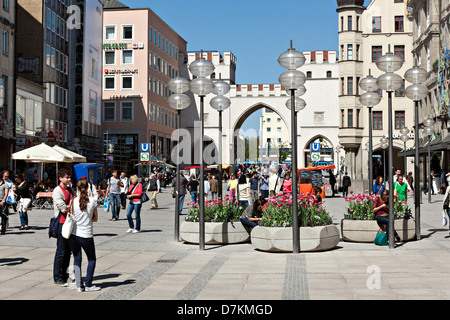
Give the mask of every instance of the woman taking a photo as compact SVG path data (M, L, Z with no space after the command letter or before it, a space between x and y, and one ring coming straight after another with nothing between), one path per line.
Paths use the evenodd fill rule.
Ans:
M139 183L137 175L134 175L130 177L131 184L127 193L127 197L130 201L127 210L127 218L129 225L128 233L133 232L131 233L136 233L140 232L141 226L140 212L142 204L141 199L143 188L141 183ZM136 227L135 229L132 217L133 210L135 211L136 223Z
M384 190L381 194L380 196L376 196L374 203L373 212L376 213L376 220L380 228L389 236L388 231L389 233L389 192L388 190ZM400 238L394 228L395 241L400 241Z
M79 196L73 199L73 209L74 225L72 233L69 239L69 244L74 257L74 265L75 281L78 292L87 291L97 291L101 288L92 284L96 263L96 257L95 246L93 236L93 222L98 221L97 208L97 201L88 196L88 185L87 180L81 179L77 183L77 191L79 192ZM81 278L81 273L82 253L81 249L83 249L88 259L88 263L84 286L82 285Z

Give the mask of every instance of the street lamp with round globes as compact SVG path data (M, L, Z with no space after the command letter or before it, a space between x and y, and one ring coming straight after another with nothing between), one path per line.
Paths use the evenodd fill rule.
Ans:
M403 60L401 57L390 52L390 44L389 47L389 52L377 59L376 64L379 70L386 72L377 78L377 86L388 93L388 135L389 145L388 143L389 151L388 157L389 179L389 199L393 200L394 198L393 169L393 148L392 107L392 93L401 87L403 83L402 77L394 73L401 68L403 64ZM389 206L389 248L394 248L394 210L393 206Z
M191 100L188 95L184 94L189 90L189 80L181 77L176 77L168 81L168 86L170 91L175 92L168 99L168 105L177 111L177 129L181 128L181 111L190 106ZM175 208L174 240L179 242L179 230L180 198L181 184L180 180L181 172L181 162L179 158L180 154L180 131L178 130L178 137L176 153L176 157L172 157L176 162L177 169L176 173L176 177Z
M303 54L292 47L292 40L291 43L290 48L279 56L278 61L282 67L288 69L281 74L279 78L279 82L286 90L290 92L290 98L286 103L286 107L291 110L291 161L292 183L292 200L293 236L293 253L300 253L300 234L297 197L298 193L297 186L298 188L297 165L297 112L305 108L306 102L302 99L298 97L306 92L306 88L303 86L306 80L304 73L298 70L304 64L306 60ZM300 92L296 95L297 90Z
M222 161L223 157L222 152L222 116L222 112L230 107L231 102L230 99L225 96L230 90L230 86L227 82L219 81L214 83L215 86L213 92L217 96L211 99L210 103L211 107L219 112L219 136L218 141L219 145L217 155L218 153L218 198L222 200L223 192L223 188L222 184L223 178L222 179L223 174Z
M200 99L200 125L201 129L200 136L200 146L199 150L200 154L200 166L199 171L200 179L200 189L198 202L199 204L199 244L200 250L205 250L205 224L204 220L205 214L204 179L204 143L203 139L204 135L204 97L208 94L212 93L215 87L213 81L210 79L206 78L214 72L215 66L211 61L203 58L203 51L201 51L199 58L192 62L189 66L189 71L196 77L190 83L190 91L193 93L198 95Z
M406 179L407 168L407 164L406 149L406 142L410 139L408 135L409 133L409 129L405 127L401 129L400 130L400 140L402 140L404 144L404 151L403 149L404 155L404 175Z
M427 87L422 84L427 78L428 74L427 71L417 66L414 66L406 71L404 75L405 79L412 84L405 89L405 95L410 99L414 101L415 109L415 120L414 131L415 129L414 144L415 149L414 158L414 175L416 178L414 181L414 190L420 190L420 182L418 178L420 173L419 166L419 117L419 101L425 98L428 93ZM414 196L415 208L415 230L417 240L421 240L420 222L421 212L420 205L420 196L419 192L415 192Z

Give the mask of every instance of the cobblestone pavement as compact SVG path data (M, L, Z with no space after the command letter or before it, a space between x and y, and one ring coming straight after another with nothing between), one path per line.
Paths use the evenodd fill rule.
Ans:
M48 223L53 211L34 209L29 213L30 230L19 231L19 215L12 212L6 235L0 236L0 299L21 300L161 300L189 301L196 300L224 301L231 300L291 300L344 299L348 300L381 299L407 300L418 299L450 299L450 243L448 226L442 227L441 212L442 195L433 195L431 205L423 196L422 211L422 239L399 244L393 249L367 244L340 241L335 249L323 252L292 254L268 253L255 250L251 243L224 246L207 244L205 250L199 250L199 246L174 241L174 201L171 197L169 188L158 195L159 210L150 210L149 202L144 205L141 213L142 231L137 234L125 233L128 228L125 209L121 211L119 221L111 221L111 213L105 213L99 206L99 221L94 226L97 260L94 284L101 287L101 291L79 293L75 290L55 286L52 279L53 261L56 245L55 239L49 239L47 233ZM345 202L343 198L325 198L325 204L338 228L345 211ZM87 258L83 255L82 273L86 274Z

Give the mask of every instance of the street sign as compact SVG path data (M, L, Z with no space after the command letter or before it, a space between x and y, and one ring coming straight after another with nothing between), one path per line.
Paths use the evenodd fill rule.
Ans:
M141 150L139 151L143 152L147 152L148 154L149 150L149 143L141 143Z
M311 148L310 146L311 152L320 152L320 143L311 143Z
M150 158L150 154L147 152L141 152L140 155L140 160L141 162L146 161L148 162Z
M311 160L314 161L320 161L320 153L318 152L312 152L311 155Z

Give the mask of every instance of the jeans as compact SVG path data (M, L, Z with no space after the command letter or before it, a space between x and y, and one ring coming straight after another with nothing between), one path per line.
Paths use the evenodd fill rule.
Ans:
M182 211L184 203L185 194L181 195L179 195L179 214L182 214Z
M131 216L134 209L135 212L136 220L136 226L135 230L140 231L141 225L140 212L142 204L134 204L130 203L128 206L127 211L127 219L129 224L129 228L134 229L134 226L133 220Z
M74 266L75 280L77 288L81 288L82 285L81 280L81 273L82 253L81 249L83 249L88 259L88 263L86 275L85 279L85 283L86 287L91 287L96 264L96 257L94 239L92 238L84 238L76 236L72 234L68 240L74 257Z
M0 206L1 227L1 233L4 234L6 230L7 223L9 218L8 219L9 214L9 210L7 205L3 204L3 206Z
M27 211L19 211L19 214L21 226L22 227L28 226L28 216Z
M53 274L54 282L58 282L61 281L66 282L69 276L67 270L69 266L71 253L69 241L63 237L61 232L62 230L63 223L59 223L58 230L57 242L57 246L54 259Z
M376 219L377 222L381 229L382 224L386 226L386 235L389 236L389 216L377 216ZM398 235L395 229L394 230L394 236L398 236Z
M240 219L241 223L245 226L249 226L247 227L253 228L259 225L258 224L258 223L254 221L251 221L247 218L242 218Z
M247 200L239 200L238 205L243 207L245 210L249 205L249 201Z
M192 201L193 202L197 203L198 201L198 192L196 191L192 191L190 192Z
M112 214L112 218L114 219L119 218L120 208L121 205L120 200L120 194L116 194L110 193L110 202Z
M350 187L346 186L343 186L343 194L344 198L346 196L348 196L348 188Z
M260 190L261 194L261 196L265 198L269 198L269 190Z

